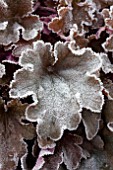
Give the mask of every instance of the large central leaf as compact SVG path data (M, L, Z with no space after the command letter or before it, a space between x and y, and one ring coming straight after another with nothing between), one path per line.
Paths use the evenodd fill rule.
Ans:
M34 43L33 49L29 50L21 55L20 63L23 68L17 71L14 76L14 80L12 81L11 86L10 96L14 98L27 96L33 94L34 103L27 108L26 113L29 120L38 122L37 131L40 138L44 140L44 145L48 144L45 142L48 137L54 140L57 140L61 137L64 130L65 129L73 130L77 128L81 120L81 115L80 113L83 107L89 109L94 112L100 112L102 108L103 102L102 90L102 86L98 77L97 76L97 72L101 68L102 64L101 60L99 55L95 53L89 48L76 51L73 50L73 52L68 48L68 44L64 44L60 42L56 43L53 52L51 45L48 43L45 44L41 41Z

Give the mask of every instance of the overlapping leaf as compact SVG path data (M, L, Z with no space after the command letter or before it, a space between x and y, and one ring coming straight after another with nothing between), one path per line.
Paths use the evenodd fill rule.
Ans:
M113 100L107 100L105 105L104 108L103 113L105 117L105 120L107 124L108 129L112 132L113 132Z
M95 148L89 145L87 145L87 151L90 147L90 152L91 154L89 158L85 160L82 161L80 167L79 166L78 170L91 170L89 169L94 170L112 170L113 168L113 148L112 150L113 144L112 146L113 140L113 133L109 131L105 126L104 129L101 134L102 134L104 141L104 146L103 150L102 148L98 149L100 148ZM97 142L96 140L95 142Z
M48 155L48 151L46 149L45 155L43 153L41 158L39 153L39 158L37 160L35 167L34 166L33 170L39 170L37 169L46 170L58 170L60 165L60 164L64 162L64 163L69 170L77 169L78 166L82 158L84 157L82 148L79 146L81 145L83 141L82 142L82 137L75 134L66 133L68 134L64 134L64 135L60 141L57 144L55 148L54 154L50 152L51 154L52 155ZM42 149L42 151L40 153L44 151ZM45 156L46 154L48 156ZM40 161L43 160L43 162ZM38 166L41 165L40 167Z
M82 120L85 128L86 136L88 140L92 140L97 134L99 129L99 123L101 119L101 115L97 113L94 113L88 110L84 110L82 114Z
M80 33L84 33L85 32L84 25L88 25L87 26L91 25L93 20L93 16L94 10L89 2L86 1L82 3L77 3L77 2L73 0L74 1L66 1L68 5L69 6L62 6L62 7L58 9L58 15L59 17L54 18L49 24L49 28L53 31L59 33L57 32L62 33L68 33L70 29L71 28L72 28L74 24L77 24L78 28L79 26L79 31Z
M106 52L109 52L107 51L112 52L113 50L113 35L109 36L106 40L107 41L102 44L102 45Z
M112 80L108 79L109 78L104 78L103 83L105 89L105 93L106 95L109 99L113 99L113 84Z
M62 165L67 169L71 170L75 169L82 170L113 170L113 164L112 141L113 135L113 66L112 62L113 42L113 0L47 0L43 1L39 0L0 0L0 62L0 96L0 118L1 116L0 125L0 170L12 170L16 169L21 159L21 169L26 169L30 166L26 164L31 160L30 170L34 166L33 170L58 170ZM35 139L37 140L37 145L32 151L32 146ZM28 121L28 124L22 123L21 119L25 117ZM24 139L29 143L28 151ZM19 99L23 102L32 103L22 105ZM10 60L9 64L4 60ZM29 121L34 123L35 127ZM10 94L9 91L9 83L10 85ZM34 135L36 130L37 136ZM64 42L60 42L61 38ZM105 53L97 53L105 51ZM34 164L37 157L35 167ZM14 72L14 77L11 76ZM67 131L77 130L72 132ZM11 101L12 97L15 99ZM39 41L41 39L45 41ZM105 95L105 100L103 95Z
M106 30L109 34L110 36L106 39L106 43L105 41L102 45L104 48L106 52L111 51L113 51L113 46L112 48L113 40L113 6L110 6L110 9L103 9L102 14L104 18L106 29Z
M96 0L91 0L90 2L94 3L95 5L95 7L97 11L101 9L106 8L112 5L113 5L113 1L111 0L98 0L100 1ZM88 1L89 1L90 0L88 0Z
M0 146L1 144L0 151L0 169L3 170L9 170L16 169L19 160L25 153L26 155L27 150L25 142L24 143L23 139L32 139L35 135L35 130L32 124L24 125L21 123L21 119L26 117L24 115L25 109L27 105L23 105L19 102L17 100L11 101L12 102L8 103L8 106L5 106L4 103L0 97Z
M22 0L18 1L19 0L2 0L4 1L0 1L0 44L7 45L13 42L14 43L15 43L19 40L20 34L20 30L22 31L22 35L23 39L28 40L35 38L38 34L38 31L42 30L42 24L39 19L39 17L31 14L32 10L33 12L32 5L32 0L25 0L27 1Z

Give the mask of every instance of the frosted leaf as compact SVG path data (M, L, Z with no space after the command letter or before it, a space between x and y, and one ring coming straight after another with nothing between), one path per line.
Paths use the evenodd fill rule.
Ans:
M103 9L102 14L104 18L106 29L106 30L109 35L109 36L106 40L102 45L105 51L108 52L110 51L111 53L113 50L113 44L112 46L113 42L113 6L110 6L110 10L108 9Z
M34 42L40 39L40 33L36 38L32 40L26 41L22 39L20 39L17 43L12 45L12 47L10 45L9 49L10 47L14 49L12 51L13 56L16 56L14 57L19 58L21 56L22 52L27 50L28 49L33 48L33 42Z
M113 5L113 1L111 0L88 0L86 1L90 1L90 2L95 4L96 11L97 9L99 11L101 9L106 8L112 5Z
M111 37L110 35L102 45L105 51L108 52L113 52L113 35L111 35Z
M2 72L3 74L3 71L5 71L5 73L1 79L0 80L0 85L7 85L5 84L9 85L11 80L13 79L13 74L16 70L17 68L18 70L18 66L16 64L8 63L4 63L3 67L4 65ZM5 69L6 70L4 70L4 69Z
M76 24L74 25L73 26L73 27L70 31L70 35L69 36L71 41L70 42L70 46L72 46L72 48L77 49L87 47L89 42L89 39L85 38L85 35L79 33L79 30Z
M106 159L107 161L106 155L103 155L106 153L99 151L97 151L93 153L90 157L91 158L87 158L89 159L83 161L80 165L80 167L76 170L102 170L100 169L104 170L105 169L106 170L107 167L108 169L109 170L113 170L111 169L109 169L109 166L106 164Z
M59 9L58 10L58 16L60 17L55 17L49 24L49 28L54 32L66 33L72 28L74 24L78 24L77 25L79 29L80 33L84 33L84 26L82 25L86 25L88 26L92 24L93 18L94 9L92 7L90 3L85 1L86 2L77 3L77 2L73 0L73 1L69 3L72 5L66 6L68 7L63 6Z
M57 17L52 20L49 24L49 29L51 29L53 31L58 33L59 32L64 32L64 33L69 31L69 30L72 26L72 22L71 24L72 20L72 9L68 7L62 7L62 8L58 10L59 19L58 17Z
M102 90L101 83L94 73L100 68L102 63L101 64L100 56L92 51L90 48L85 48L78 50L73 50L71 47L70 49L72 50L71 54L67 47L66 49L66 43L64 46L62 43L62 48L65 52L64 56L61 52L61 45L59 42L56 47L57 48L56 52L58 55L59 60L57 61L56 66L57 64L57 69L60 69L60 75L62 75L66 80L71 81L71 83L70 88L72 85L72 88L76 91L80 93L79 100L82 106L83 107L95 112L101 110L102 105L99 106L97 103L97 99L100 100L99 105L100 103L102 104L103 102L101 90ZM99 90L100 92L95 94L98 96L94 96L94 91L98 91ZM93 94L93 101L89 99L90 95L91 97ZM93 104L94 100L97 105ZM87 91L87 89L90 89L90 91ZM66 55L67 56L69 57L66 58ZM73 56L72 54L73 52ZM76 90L75 88L76 86Z
M0 20L0 44L7 45L8 45L13 42L13 43L17 43L15 42L19 41L20 34L20 30L22 30L22 35L23 39L28 40L35 38L38 34L38 31L42 30L42 22L40 21L38 16L31 15L32 10L33 11L32 7L33 3L32 0L25 0L27 1L21 0L4 0L3 3L1 1L0 6L1 15Z
M35 130L32 124L24 125L21 123L21 119L25 117L24 115L25 109L27 105L23 105L19 102L17 100L11 101L12 102L8 103L8 106L5 106L3 101L0 98L0 146L1 144L0 151L0 169L2 170L7 169L9 170L16 169L19 159L20 158L27 152L27 148L25 142L24 143L23 139L32 139L35 135Z
M88 141L92 144L90 145L94 145L92 146L96 149L102 149L100 150L104 149L104 142L101 137L97 134L91 141ZM92 150L93 150L93 149L92 148Z
M3 60L8 60L8 61L13 63L16 62L15 58L12 54L11 48L10 50L7 46L7 48L1 45L0 48L0 61L1 63L5 61Z
M113 99L113 84L112 80L111 80L107 78L106 77L103 81L103 85L105 89L105 93L109 99Z
M113 131L113 100L106 100L104 108L102 114L104 114L107 125L107 126L112 133Z
M49 169L54 170L58 170L58 169L60 165L63 161L63 154L60 150L59 152L59 148L57 152L57 149L54 154L47 157L44 159L43 157L44 161L44 164L41 169L43 170L47 169L45 170L51 170ZM35 170L34 168L33 170Z
M102 65L102 69L105 74L112 73L113 73L113 63L112 65L108 57L104 52L102 55L101 53ZM104 92L106 96L110 99L113 99L113 85L112 81L108 78L109 79L105 78L103 80Z
M4 22L0 23L0 31L5 30L8 24L7 20L6 22Z
M83 142L81 137L77 135L69 134L65 137L64 138L64 139L61 146L62 146L63 156L63 160L67 168L68 169L70 170L77 169L77 166L78 168L80 162L83 157L83 151L81 147L79 145L83 143L81 142Z
M0 63L0 78L2 78L5 73L5 66L4 65Z
M14 79L11 84L10 96L14 98L28 96L26 95L32 94L33 96L34 103L28 107L26 111L26 115L29 120L38 122L37 130L38 136L46 141L48 137L54 140L60 139L63 133L64 129L73 130L77 128L81 120L81 115L80 113L83 107L95 112L100 112L102 108L103 104L102 85L99 78L93 73L98 72L102 64L100 56L92 51L90 48L74 51L69 50L67 43L63 44L64 43L59 42L55 44L54 50L52 53L52 46L48 43L44 43L41 41L39 41L34 44L33 50L28 50L26 53L22 53L20 60L20 65L24 67L17 71L14 76Z
M104 148L104 142L102 138L98 135L97 135L91 140L87 140L85 137L81 146L83 148L84 158L86 160L92 156L90 155L94 152L92 151L99 150L97 151L101 150L101 152ZM83 161L84 163L84 160Z
M113 144L112 146L113 140L113 133L108 130L105 127L102 132L102 136L104 140L104 148L102 149L96 148L98 149L92 148L91 149L91 153L89 158L85 160L82 160L82 161L78 169L76 170L112 170L113 168ZM88 147L88 145L86 149L90 149Z
M106 8L102 10L101 14L102 14L104 19L111 17L110 16L109 9Z
M27 41L33 39L38 35L38 31L41 31L43 27L42 26L42 22L40 21L38 16L34 15L30 15L25 17L24 17L20 24L22 25L22 35L23 39Z
M102 53L101 52L102 65L102 70L103 70L105 74L112 73L113 73L113 64L111 64L111 63L107 55L108 54Z
M112 34L113 30L113 5L112 7L111 5L109 10L107 9L103 9L102 14L104 18L105 24L105 25L107 28L108 33L111 34Z
M110 6L110 9L103 9L102 11L102 15L103 15L106 28L106 32L110 35L109 36L106 40L102 45L105 51L108 52L110 51L111 53L113 50L113 44L112 46L113 42L113 6Z
M21 0L3 0L6 5L7 10L9 7L9 14L11 14L11 16L20 17L24 17L22 16L27 15L33 11L32 5L33 7L33 1L31 0L25 0L27 1ZM5 14L8 15L8 13Z
M85 130L86 136L88 140L92 140L97 134L99 129L99 123L101 118L100 114L96 113L94 113L88 110L84 110L82 114L82 120L85 127Z
M64 134L64 136L62 138L57 144L55 148L54 154L49 155L45 156L43 156L44 165L39 169L44 170L51 170L49 169L54 170L58 170L60 165L60 164L64 162L67 168L67 169L72 170L77 168L83 156L83 151L81 147L78 145L81 145L83 141L82 140L81 136L75 135L77 134L73 134L67 133L69 134ZM37 170L39 168L35 169ZM33 170L35 170L34 168Z
M0 44L7 45L11 43L12 42L17 42L19 40L19 36L20 32L19 34L19 29L21 29L21 26L19 24L15 23L10 23L12 24L8 24L5 30L0 31Z
M54 148L48 148L46 149L41 149L41 151L40 152L37 160L34 167L33 166L33 170L36 170L41 169L45 162L44 158L43 157L47 155L53 155L54 153ZM52 168L51 166L50 168ZM59 156L59 155L58 154L58 156ZM61 158L61 160L62 160L62 159ZM57 161L58 161L58 160L57 159ZM47 167L46 166L46 168L47 168Z
M101 12L97 11L97 7L95 13L94 17L94 21L93 21L91 26L91 30L98 29L97 34L96 32L96 36L97 36L97 35L101 28L101 32L105 30L102 30L103 24L104 24L104 20L102 15ZM100 37L95 37L98 39ZM95 34L94 33L94 35L95 35Z

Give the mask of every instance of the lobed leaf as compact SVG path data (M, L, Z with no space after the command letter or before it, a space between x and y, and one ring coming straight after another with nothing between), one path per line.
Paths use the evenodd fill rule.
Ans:
M78 145L81 145L83 141L82 140L81 136L79 136L75 134L67 133L66 135L65 133L61 140L57 143L53 154L50 149L50 152L48 152L52 154L49 155L46 155L47 151L46 149L46 153L42 155L42 157L40 157L40 153L37 161L37 162L35 166L33 170L37 169L46 170L52 169L50 170L58 170L60 166L60 164L64 163L69 170L77 169L78 166L83 156L83 151L81 147ZM39 158L41 158L40 160L43 160L43 166L39 167L40 164L37 164L39 161ZM42 150L43 152L43 149Z
M85 1L86 2L77 3L77 2L73 0L74 1L67 1L63 4L68 4L68 6L65 6L65 5L58 9L58 16L60 17L55 17L49 24L49 28L54 32L59 32L65 34L63 33L68 33L71 28L73 28L73 25L76 24L77 24L78 28L79 28L79 32L82 33L86 32L84 26L85 25L89 26L90 25L91 25L93 20L93 16L94 10L89 2Z
M24 67L17 71L14 76L14 79L11 84L10 96L14 98L28 96L26 95L32 94L33 96L34 103L26 108L26 115L29 120L38 122L37 128L37 132L40 140L45 141L49 138L53 140L57 140L60 139L65 129L73 130L77 128L81 120L81 111L83 107L88 109L94 112L100 112L102 108L103 104L102 85L99 78L94 74L100 69L102 64L101 59L99 55L95 53L89 48L84 49L76 51L75 50L71 51L68 47L67 43L63 44L61 41L55 44L54 50L52 53L52 46L48 43L44 43L41 41L34 43L33 49L29 50L25 53L22 54L20 61L20 65ZM46 147L47 143L44 142Z
M42 30L42 22L40 21L38 16L35 16L30 13L33 12L32 6L33 4L32 0L25 0L27 1L21 0L3 0L0 4L1 13L0 22L0 44L7 45L18 42L20 38L20 29L22 32L22 36L24 40L28 40L33 39L38 35L38 31Z

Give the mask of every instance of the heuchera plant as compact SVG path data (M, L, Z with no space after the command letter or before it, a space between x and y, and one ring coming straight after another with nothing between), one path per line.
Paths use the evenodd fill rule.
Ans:
M0 170L91 170L113 170L113 1L111 0L29 0L0 0L0 119Z

